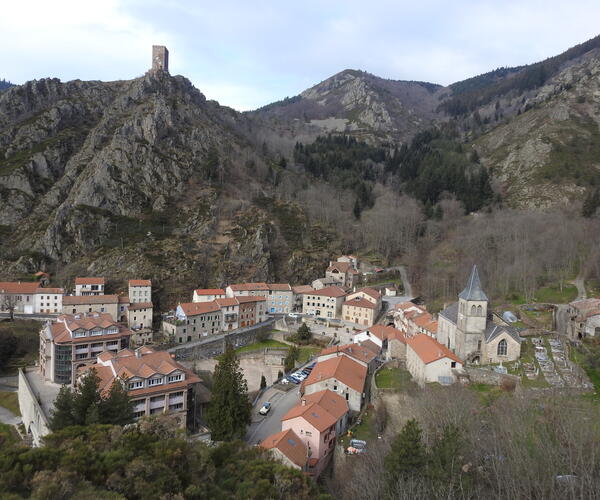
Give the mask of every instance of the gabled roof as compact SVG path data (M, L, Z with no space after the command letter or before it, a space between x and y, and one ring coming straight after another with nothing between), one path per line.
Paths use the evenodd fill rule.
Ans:
M224 307L233 306L239 305L239 300L238 302L237 298L233 297L234 298L218 298L213 302L216 302L220 307Z
M100 341L106 339L110 339L119 338L123 336L130 336L132 331L115 322L110 314L105 313L91 312L93 313L71 315L67 314L60 315L57 320L49 325L49 332L55 343L69 343L90 342L90 337L94 341ZM89 331L95 329L106 329L110 327L117 327L117 333L88 337L72 337L71 332L78 330L84 330Z
M362 331L364 332L368 331L369 332L378 338L383 341L392 335L395 335L398 330L391 326L386 326L377 324ZM363 332L358 332L361 333Z
M357 293L362 292L374 298L374 299L378 299L381 298L381 293L377 290L371 287L366 287L361 289L357 290Z
M0 282L0 293L19 294L35 294L39 287L39 283L37 282Z
M418 334L407 339L407 344L425 364L428 364L444 358L449 358L462 364L461 360L445 346L441 344L431 337L424 334Z
M76 277L75 280L75 285L104 285L105 283L105 278L101 277Z
M312 286L308 285L298 285L300 286L296 286L292 287L293 292L296 294L304 294L311 293L315 290Z
M372 309L376 309L377 305L362 297L359 296L354 298L347 300L341 305L346 306L350 306L364 308Z
M320 289L321 290L316 290L310 293L311 295L322 296L333 297L337 298L338 297L342 297L346 295L346 292L341 288L337 286L331 286Z
M336 421L340 420L349 410L348 404L344 397L330 390L326 389L326 390L319 391L308 395L304 395L303 398L307 404L315 403L320 406L336 419Z
M303 442L292 429L287 429L267 437L261 442L260 446L266 449L277 449L293 463L299 467L304 468L308 459L308 450L306 446Z
M269 290L274 291L291 291L292 289L290 285L288 284L282 283L278 284L276 283L274 284L268 284L268 286Z
M344 344L346 345L333 346L323 349L318 356L323 356L338 353L341 355L347 355L358 360L369 364L378 354L366 346L362 346L359 344Z
M257 283L251 283L233 284L228 287L233 291L252 291L257 290L266 291L270 290L267 284L263 282Z
M200 296L217 295L225 295L225 290L221 289L197 289L194 291L196 295Z
M133 279L128 281L128 286L151 286L151 280L135 279Z
M364 388L368 368L346 356L341 356L322 361L317 363L306 380L302 384L306 386L332 378L337 379L349 387L357 391L362 393Z
M486 324L486 329L484 333L485 338L485 342L488 343L503 333L506 333L516 341L520 343L523 341L519 334L519 330L517 328L510 326L498 325L490 321Z
M348 262L339 262L335 261L337 262L331 262L330 266L328 267L326 271L330 272L335 270L341 273L346 273L350 271L348 270L353 269L353 268L352 264Z
M201 302L181 303L180 306L186 316L190 316L199 315L219 311L220 309L218 305L214 300L210 302Z
M337 419L317 403L308 403L304 404L301 400L297 405L291 408L281 419L283 421L299 417L301 417L320 432L322 432L330 428L336 424Z
M458 306L458 302L454 302L448 306L443 310L439 313L439 316L442 316L448 320L452 323L456 325L457 324Z
M64 294L64 289L60 288L38 288L35 293L38 294Z
M63 306L73 305L96 304L115 304L119 303L119 296L115 295L86 295L82 296L63 296Z
M459 299L460 298L464 300L481 301L487 301L488 299L481 286L480 280L476 264L474 265L466 287L459 295Z
M259 302L266 301L266 297L264 296L238 296L236 298L240 304L243 303Z
M358 345L367 349L374 353L377 356L381 351L381 347L377 345L377 344L370 340L364 340L358 343ZM398 329L398 333L401 334L401 333Z

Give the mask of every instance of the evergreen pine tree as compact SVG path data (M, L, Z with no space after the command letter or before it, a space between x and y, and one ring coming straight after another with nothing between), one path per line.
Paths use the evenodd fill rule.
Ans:
M98 416L98 409L101 399L99 388L99 379L95 371L92 367L80 382L77 393L73 396L73 409L74 425L85 425L89 423L95 423L99 421Z
M422 431L418 423L415 419L410 419L404 426L401 431L394 440L390 451L386 457L384 462L386 471L389 477L389 481L393 484L403 475L419 472L426 464L426 451L422 441Z
M119 425L125 425L133 421L133 404L125 388L125 384L117 379L113 383L107 397L102 400L99 407L99 414L101 423Z
M459 459L463 445L463 439L459 428L454 425L449 425L444 427L442 435L434 443L431 450L431 458L428 467L428 475L433 480L438 480L446 484L452 480L457 474L462 464Z
M52 431L56 431L68 426L75 425L75 422L73 414L73 394L69 386L63 385L60 389L56 399L55 398L53 412L50 421L50 428Z
M251 404L248 398L247 385L239 366L239 362L231 345L227 344L224 352L215 368L213 379L212 400L207 413L207 421L214 441L228 441L243 438L251 419Z
M296 346L292 346L288 351L288 353L284 361L284 370L287 372L291 371L295 366L295 362L299 355L299 351L297 347Z
M310 341L312 337L312 333L310 329L305 322L298 328L297 333L297 337L298 341L304 342L308 342Z

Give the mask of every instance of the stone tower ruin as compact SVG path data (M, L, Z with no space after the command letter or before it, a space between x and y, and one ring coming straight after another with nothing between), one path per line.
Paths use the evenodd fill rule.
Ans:
M168 72L168 62L169 52L165 46L153 45L152 48L152 71L160 71L160 70Z

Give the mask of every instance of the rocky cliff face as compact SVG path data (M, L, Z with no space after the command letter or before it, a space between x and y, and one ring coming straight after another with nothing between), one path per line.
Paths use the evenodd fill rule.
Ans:
M249 115L270 123L285 121L301 120L307 133L343 132L354 135L371 142L406 142L417 132L431 125L433 120L442 116L436 111L439 96L443 87L429 83L386 80L364 72L353 70L345 70L303 92L297 97L259 109Z
M190 288L227 279L286 279L286 263L292 252L279 233L278 223L248 199L224 215L220 210L236 198L240 188L251 189L258 182L237 160L243 157L261 163L249 141L239 132L246 118L206 99L187 79L158 72L130 81L108 83L48 80L30 82L0 94L0 226L2 275L10 277L50 266L66 279L73 273L86 272L116 277L120 274L146 276ZM281 239L278 256L273 255L273 241ZM244 234L237 239L231 236L232 231Z

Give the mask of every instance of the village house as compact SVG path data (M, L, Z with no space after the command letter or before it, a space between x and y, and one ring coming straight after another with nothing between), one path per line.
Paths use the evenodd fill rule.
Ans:
M97 355L104 351L116 351L130 347L131 330L115 322L109 314L93 313L71 315L67 314L61 315L53 322L48 321L40 331L40 341L39 358L42 375L47 379L58 384L71 384L74 380L74 375L78 368L94 362Z
M103 295L105 288L105 278L101 277L75 277L75 296Z
M127 324L132 330L132 344L141 345L151 342L152 340L153 308L152 302L130 303L127 308Z
M291 428L269 436L260 443L260 446L270 451L273 457L279 462L286 466L298 469L304 472L308 472L308 448L296 433Z
M340 318L342 307L346 293L342 288L335 286L331 286L320 290L316 290L310 294L305 294L303 298L303 305L302 312L319 318L328 319Z
M412 302L402 302L395 306L392 312L395 327L401 331L407 336L411 336L420 333L425 333L420 330L420 326L415 322L418 320L420 324L424 324L426 325L433 322L434 320L431 314L427 311L425 307L417 305Z
M241 328L251 326L266 321L267 317L266 304L266 297L262 296L238 296L236 298L239 304L239 327Z
M329 390L322 390L303 396L298 404L290 409L282 419L282 430L291 430L303 440L308 450L309 462L308 473L316 479L329 462L335 446L336 438L346 430L349 408L345 399Z
M62 314L83 314L92 312L107 313L113 318L122 319L124 314L119 314L120 297L116 295L68 295L63 297L63 305ZM128 307L128 298L124 305Z
M402 361L406 361L407 339L404 333L398 329L394 329L395 331L387 334L387 341L386 360L390 360L397 359Z
M280 313L285 314L292 312L294 300L292 288L289 284L268 284L269 291L267 297L267 311L270 313Z
M163 320L163 331L178 343L189 342L199 340L203 337L215 334L220 333L222 324L222 313L217 303L213 301L214 302L182 303L177 306L174 320Z
M447 348L429 336L424 334L418 334L406 339L407 346L406 353L406 367L415 381L422 386L426 383L435 382L446 385L456 382L456 372L462 371L463 363L458 357Z
M353 269L358 270L359 264L358 258L356 256L352 255L342 255L335 260L340 263L349 263L352 267Z
M319 362L341 356L346 356L350 358L368 368L368 373L372 373L376 366L376 362L379 351L377 347L373 348L374 343L369 346L365 344L353 344L337 345L328 347L322 350L317 357L317 362Z
M252 296L268 296L269 286L263 282L258 283L251 283L233 284L226 287L225 291L227 297Z
M195 374L177 362L165 351L155 351L145 346L132 350L126 349L115 352L104 352L98 355L95 364L87 366L77 374L81 377L89 370L93 368L100 380L99 387L101 391L107 393L116 381L124 384L133 404L134 418L138 418L157 414L168 415L183 429L186 425L188 409L192 406L194 386L202 381Z
M326 271L325 276L327 278L333 278L339 286L350 288L354 287L358 282L360 275L358 271L354 268L350 262L330 262L330 264Z
M500 318L488 312L489 301L481 286L477 267L474 265L466 287L459 295L459 300L447 307L438 314L437 340L465 362L470 363L496 363L514 361L520 357L521 345L521 339L518 329L511 326Z
M219 298L215 300L222 313L223 319L223 324L222 328L225 332L239 328L240 308L240 303L237 298Z
M193 297L192 302L211 302L217 299L226 298L225 290L221 289L196 289L193 293Z
M304 295L307 294L311 294L315 290L312 286L308 285L300 285L292 287L293 297L293 311L301 312L302 311Z
M128 292L129 300L131 304L140 303L152 303L151 280L136 279L128 280Z
M596 298L590 298L588 299L577 300L570 303L567 311L569 319L567 325L567 335L573 340L600 336L600 299Z
M387 326L376 324L354 335L352 339L353 343L358 344L366 341L370 341L377 345L381 349L385 349L387 346L387 340L390 335L395 335L398 330L391 326Z
M381 309L381 295L377 290L367 287L350 294L346 297L346 301L342 305L342 318L346 321L352 322L364 326L373 326Z
M38 282L0 282L0 312L9 312L11 308L14 313L27 314L60 314L62 311L62 302L64 290L60 288L41 288Z
M324 278L319 278L313 281L312 280L311 287L315 290L319 290L327 287L334 286L339 286L339 280L335 278L331 277L322 277Z
M350 411L359 412L366 397L366 381L368 369L361 363L347 356L337 356L316 364L308 377L302 382L300 390L302 395L308 395L328 389L343 397L348 404Z

